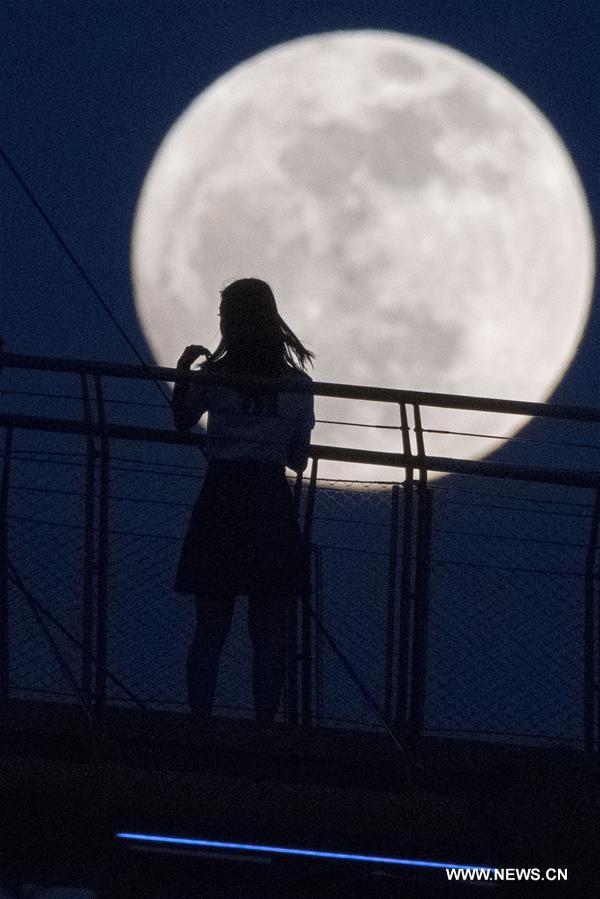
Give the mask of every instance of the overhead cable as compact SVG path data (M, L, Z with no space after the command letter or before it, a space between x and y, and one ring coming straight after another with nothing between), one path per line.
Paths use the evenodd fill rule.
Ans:
M148 365L104 299L79 261L45 211L3 148L0 145L0 155L8 168L59 244L62 249L82 278L93 295L102 307L131 350L144 368L148 368ZM166 402L170 405L170 401L162 386L155 380L156 385Z

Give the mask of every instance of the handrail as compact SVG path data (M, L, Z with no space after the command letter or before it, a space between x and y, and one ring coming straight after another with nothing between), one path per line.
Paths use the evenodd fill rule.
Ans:
M566 419L600 423L600 408L585 406L543 403L409 390L313 381L311 390L315 395L347 399L368 400L379 402L405 403L448 408ZM194 381L201 378L205 383L248 384L248 378L192 372L183 376L176 369L153 366L145 367L129 364L90 360L68 359L57 357L33 356L4 353L0 357L0 362L4 367L79 374L84 373L129 379L172 381L179 379ZM289 384L285 388L291 392L306 392L306 386ZM275 389L272 383L256 377L256 383Z
M311 444L308 451L309 457L324 460L402 468L414 466L444 473L476 475L587 488L600 488L600 474L593 471L545 468L481 460L467 460L448 457L410 455L399 453L355 449L347 447ZM107 423L102 430L107 437L127 440L202 446L206 435L196 433ZM86 435L91 432L83 421L8 413L0 413L0 427L13 427L18 429L47 431ZM100 425L94 424L91 429L93 436L101 436Z

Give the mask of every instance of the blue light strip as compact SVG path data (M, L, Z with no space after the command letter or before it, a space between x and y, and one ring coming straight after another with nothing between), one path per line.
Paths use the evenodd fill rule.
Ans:
M405 859L401 858L333 852L255 844L218 841L192 838L162 836L136 833L119 832L115 836L120 839L185 846L193 846L207 848L231 849L274 854L340 860L430 868L444 869L495 870L491 867L479 865L471 865L425 860Z

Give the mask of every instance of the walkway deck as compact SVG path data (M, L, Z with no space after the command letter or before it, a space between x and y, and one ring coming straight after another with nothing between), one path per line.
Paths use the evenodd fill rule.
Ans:
M512 867L524 864L570 868L570 889L577 874L580 890L598 877L597 822L600 809L599 759L561 748L538 749L453 740L422 739L410 752L401 753L387 735L336 729L316 729L278 725L266 732L248 720L214 719L207 725L193 729L186 714L114 708L106 712L103 737L93 739L79 707L69 704L12 701L3 709L0 758L0 797L5 825L0 852L16 869L51 878L53 871L87 872L109 894L138 868L132 858L145 848L117 841L114 834L124 831L454 862ZM189 867L180 856L161 855L171 885ZM260 877L286 876L281 860L259 866L256 854L250 856L252 871L260 868ZM444 872L411 871L395 867L394 876L436 879L447 888ZM225 862L203 855L213 873ZM156 851L151 865L145 856L145 874L158 858ZM198 865L199 850L195 850L190 865ZM143 895L138 879L134 894ZM229 862L242 856L229 852Z

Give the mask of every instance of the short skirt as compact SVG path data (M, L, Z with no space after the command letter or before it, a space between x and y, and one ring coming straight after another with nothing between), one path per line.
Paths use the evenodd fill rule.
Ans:
M200 493L192 513L179 560L174 588L177 593L186 594L220 593L234 595L265 592L287 595L298 594L307 584L308 568L292 493L281 465L249 461L210 461Z

